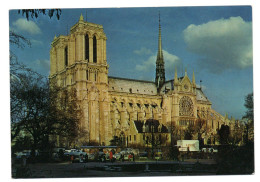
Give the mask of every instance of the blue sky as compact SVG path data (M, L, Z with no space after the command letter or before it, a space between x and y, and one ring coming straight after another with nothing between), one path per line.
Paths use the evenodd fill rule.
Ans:
M202 79L202 87L204 92L212 103L212 107L221 114L225 113L238 119L245 114L244 97L253 91L253 69L252 36L252 10L250 6L227 6L209 7L205 6L203 7L177 7L143 8L119 8L63 9L60 20L46 16L40 16L36 19L28 21L20 14L15 10L10 11L9 27L16 32L23 35L31 40L32 46L26 47L22 50L15 47L11 46L11 50L17 55L18 59L37 71L47 76L49 73L49 55L50 45L55 35L66 35L68 28L74 25L78 20L81 12L85 20L87 14L87 21L103 25L107 38L107 58L109 66L109 75L113 76L146 80L154 80L155 76L155 65L158 42L158 11L161 15L162 37L162 43L166 69L166 76L167 80L174 78L175 65L178 69L178 76L182 76L186 67L189 76L191 77L194 70L197 85Z

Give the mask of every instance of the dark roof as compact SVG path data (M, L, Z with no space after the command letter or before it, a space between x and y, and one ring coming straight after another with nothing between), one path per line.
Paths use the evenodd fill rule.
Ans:
M124 80L133 81L142 82L149 83L153 83L156 84L152 81L140 80L135 79L123 78L118 77L108 76L108 78L115 79Z
M138 133L144 133L143 130L143 126L145 122L145 127L147 128L148 126L148 131L145 132L151 133L151 126L154 126L154 133L158 133L158 131L158 128L160 124L158 120L150 119L149 119L145 121L134 121L136 128L138 131ZM159 132L160 133L167 133L168 131L168 129L162 124L161 132Z

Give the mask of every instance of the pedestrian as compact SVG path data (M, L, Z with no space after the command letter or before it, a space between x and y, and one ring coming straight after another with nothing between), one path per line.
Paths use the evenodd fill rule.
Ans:
M113 163L113 153L111 149L109 157L111 163Z
M75 156L71 155L71 163L73 163L74 157Z

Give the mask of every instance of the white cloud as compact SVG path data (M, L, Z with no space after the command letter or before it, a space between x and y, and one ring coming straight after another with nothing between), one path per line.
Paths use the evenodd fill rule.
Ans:
M179 67L181 63L181 61L179 57L175 55L171 54L164 50L163 51L164 60L165 64L165 68L166 74L172 76L172 75L174 71L175 66ZM156 65L156 63L157 55L152 55L145 61L141 63L143 64L137 64L135 69L138 71L148 72L152 70L153 71L155 71Z
M139 50L132 51L136 54L139 55L147 55L152 54L152 51L151 50L144 47L143 47Z
M39 40L31 39L30 41L34 47L34 45L43 45L43 42Z
M19 19L12 23L12 24L17 30L27 32L31 34L39 34L41 33L41 29L39 28L37 24L32 21L28 21L28 20L24 18L21 18Z
M42 60L38 59L30 63L30 65L29 65L31 68L39 73L44 74L44 75L49 74L50 68L50 60L46 59Z
M198 61L201 67L209 69L211 71L216 73L224 71L226 69L243 69L252 66L252 22L246 22L240 17L231 17L228 19L220 19L215 21L211 21L207 23L199 25L195 25L191 24L183 31L185 41L187 45L187 49L192 52L203 57Z

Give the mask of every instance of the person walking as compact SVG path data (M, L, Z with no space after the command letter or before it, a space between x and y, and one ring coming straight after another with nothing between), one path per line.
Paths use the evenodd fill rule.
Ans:
M109 157L111 163L113 163L113 153L111 149Z

